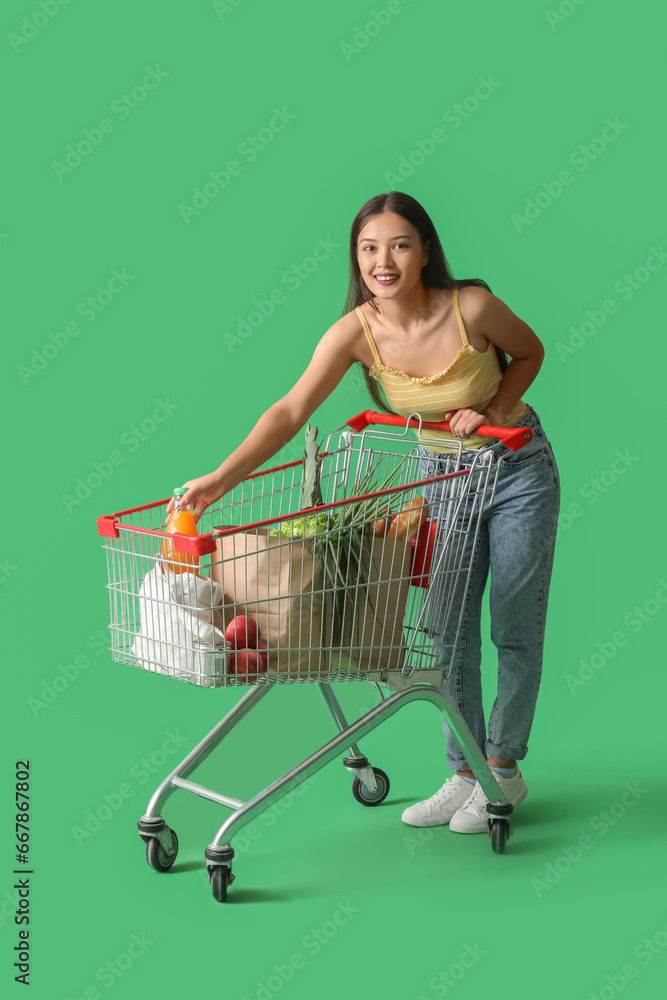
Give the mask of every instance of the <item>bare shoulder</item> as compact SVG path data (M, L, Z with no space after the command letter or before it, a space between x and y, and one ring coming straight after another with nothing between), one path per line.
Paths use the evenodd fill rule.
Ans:
M496 308L496 303L502 303L494 294L484 287L473 285L466 285L458 289L458 294L459 304L463 314L465 310L465 318L474 321L484 314Z
M338 319L330 329L336 328L341 331L341 335L352 335L357 333L362 329L360 317L354 308Z
M532 354L538 355L543 349L538 337L528 324L515 313L506 302L485 288L478 286L465 286L459 290L459 298L462 316L470 334L484 336L493 343L514 357L520 358Z
M327 339L327 341L338 344L342 347L353 348L357 346L360 338L364 333L361 321L357 312L354 309L342 316L332 324L324 334L322 339Z
M482 334L488 335L489 330L501 325L517 321L518 317L504 301L483 286L468 285L459 289L459 303L464 321L474 330Z

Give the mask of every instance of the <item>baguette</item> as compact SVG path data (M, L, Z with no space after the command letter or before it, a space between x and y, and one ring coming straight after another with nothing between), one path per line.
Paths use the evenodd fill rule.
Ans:
M386 535L389 524L389 520L385 518L378 519L371 523L371 528L372 534L377 537L382 537Z
M393 517L389 529L386 534L387 538L391 539L411 541L418 533L422 525L428 519L428 505L424 497L417 497L406 505L397 515Z

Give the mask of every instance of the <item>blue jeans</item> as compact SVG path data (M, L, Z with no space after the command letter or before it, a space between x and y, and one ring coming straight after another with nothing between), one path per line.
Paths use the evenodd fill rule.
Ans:
M501 458L494 501L482 514L477 540L472 532L465 541L465 559L473 564L467 588L463 580L457 600L464 601L463 615L457 640L458 614L443 625L443 642L456 643L449 679L443 680L443 690L458 707L480 749L488 755L519 760L526 756L542 671L545 624L560 501L560 481L554 454L536 412L530 406L516 426L529 426L534 438L515 453L501 445L497 455ZM498 651L498 693L490 714L487 736L481 689L481 603L490 569L490 598L491 638ZM420 446L422 478L448 471L446 457ZM452 771L470 767L444 718L447 762ZM437 632L444 613L434 606L429 615L429 630ZM426 500L436 504L440 483L423 487ZM463 452L464 461L475 453ZM440 587L440 605L445 600Z

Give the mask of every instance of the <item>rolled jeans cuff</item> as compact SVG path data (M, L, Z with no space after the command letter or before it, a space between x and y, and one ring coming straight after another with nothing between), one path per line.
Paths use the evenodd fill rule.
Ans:
M498 746L487 739L484 749L487 757L492 755L498 758L508 760L521 760L525 758L527 754L528 748L517 748Z

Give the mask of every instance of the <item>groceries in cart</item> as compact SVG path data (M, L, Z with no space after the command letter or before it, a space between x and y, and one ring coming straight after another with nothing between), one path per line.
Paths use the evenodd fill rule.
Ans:
M211 563L211 574L230 600L256 619L267 638L268 670L273 673L311 676L332 664L341 671L361 671L371 666L396 669L400 665L404 617L410 582L411 542L427 512L427 505L420 497L418 514L410 502L408 511L391 513L389 505L397 500L382 493L400 479L400 462L388 470L383 460L362 464L345 497L331 503L324 503L321 478L325 454L318 451L316 428L307 428L299 501L300 510L267 527L247 525L244 531L217 525L216 557ZM382 531L374 529L382 521Z
M187 491L187 487L177 487L173 492L175 506L172 512L168 514L166 530L168 534L178 533L193 536L198 536L192 504L185 505L178 502ZM162 545L163 573L165 565L169 571L178 574L185 572L196 572L199 565L199 556L174 550L173 542L165 539Z
M253 480L232 495L219 512L237 523L210 524L210 563L203 566L197 553L206 549L190 544L188 536L200 540L192 509L178 504L186 488L174 489L174 510L167 516L167 534L181 537L169 539L160 524L159 547L151 557L147 536L139 535L143 558L134 557L145 569L133 603L140 625L130 649L136 665L208 687L229 683L256 683L265 674L310 677L332 668L348 675L371 669L400 669L405 650L404 631L414 559L414 541L430 517L427 501L401 486L406 458L364 453L356 469L331 467L317 443L317 429L308 427L303 461L299 483L291 467L276 495L253 489ZM255 623L244 638L237 627L239 622Z
M381 518L373 522L372 529L374 535L379 537L394 538L411 542L418 534L422 526L428 519L429 510L427 501L422 497L417 497L406 505L396 516Z
M369 533L360 544L359 553L351 554L347 543L341 543L337 526L317 534L318 546L312 537L286 537L261 527L238 531L220 528L210 572L224 594L227 609L243 611L257 621L267 642L268 672L305 677L319 674L333 664L341 671L359 671L373 666L397 669L400 665L404 615L408 596L411 548L409 543L375 538Z
M450 456L446 473L423 479L419 451L406 441L397 452L372 445L366 431L368 412L350 421L337 446L330 437L320 451L316 429L307 427L304 459L251 474L204 512L195 526L193 513L177 503L170 517L167 499L98 519L98 529L107 540L114 658L147 670L206 687L336 679L349 681L400 673L401 684L423 669L449 670L455 650L450 623L457 617L459 592L471 570L459 566L464 536L471 530L492 481L493 455L483 449L468 469L457 455ZM240 616L256 622L257 640L242 645L225 637L227 626ZM446 481L436 500L421 493L435 479ZM383 415L370 414L373 423L386 420Z
M137 597L140 626L131 648L131 655L146 669L187 681L196 676L202 686L212 687L224 664L230 644L226 641L220 611L222 592L215 581L191 572L164 572L162 561L157 561L155 566L144 575Z
M171 540L165 538L161 546L159 559L154 559L152 568L145 574L137 596L140 626L131 648L132 655L148 669L182 679L199 676L203 686L212 686L230 645L225 638L223 617L220 612L222 593L216 582L199 574L199 555L178 551ZM177 503L187 490L183 486L174 490L175 508L167 517L166 533L199 536L191 506Z
M254 619L240 614L227 627L225 636L234 651L229 658L229 668L236 676L241 677L255 678L258 673L266 673L268 658L266 651L268 645L261 639L261 630Z

